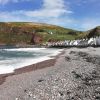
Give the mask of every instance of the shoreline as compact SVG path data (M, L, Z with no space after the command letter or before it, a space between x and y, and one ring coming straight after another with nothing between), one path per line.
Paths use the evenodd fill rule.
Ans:
M58 59L60 55L64 54L64 49L63 51L59 51L61 52L55 56L50 56L51 59L48 59L37 63L26 66L24 66L21 68L15 69L14 72L10 73L0 74L0 85L1 85L5 82L7 77L20 74L29 72L41 69L49 67L54 66L54 64L55 64L57 59ZM53 57L53 58L52 59L52 57Z
M5 82L3 83L5 84L0 85L0 100L43 100L54 100L55 97L55 100L69 100L73 99L77 100L81 99L88 100L95 100L96 98L100 98L100 95L98 95L100 87L100 52L99 54L100 48L88 48L82 49L73 48L69 49L64 49L64 54L63 54L58 57L58 54L55 59L56 60L52 59L54 61L52 64L54 63L55 64L50 67L46 66L46 68L43 64L43 69L40 62L40 70L32 71L29 70L26 74L24 69L22 75L18 70L19 74L17 73L15 73L17 74L10 77L7 77ZM50 64L52 62L51 60ZM37 69L37 67L34 68Z

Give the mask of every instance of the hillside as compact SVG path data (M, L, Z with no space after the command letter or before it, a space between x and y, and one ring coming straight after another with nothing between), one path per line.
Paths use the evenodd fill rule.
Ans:
M44 43L48 41L52 41L65 40L71 40L80 38L84 38L88 37L89 38L93 36L96 36L100 34L100 27L95 27L97 28L84 32L78 31L66 28L61 27L59 26L42 23L38 23L26 22L10 22L8 23L0 22L0 44L9 44L7 45L12 44L39 44Z
M0 44L33 44L32 42L34 41L31 41L33 37L34 32L35 34L35 36L40 37L42 38L42 42L44 42L52 40L58 40L71 39L75 39L77 32L77 31L70 29L63 28L58 26L46 24L36 23L23 22L19 22L5 23L1 22L0 25ZM50 33L52 32L53 34L51 35Z
M98 36L100 36L100 26L97 27L91 30L87 31L87 36L88 38Z
M98 26L94 28L87 31L77 31L77 39L89 38L93 37L100 36L100 26Z

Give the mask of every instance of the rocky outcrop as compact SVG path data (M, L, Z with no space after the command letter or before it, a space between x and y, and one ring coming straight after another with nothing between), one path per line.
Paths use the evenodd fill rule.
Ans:
M89 31L88 32L87 38L88 37L89 38L93 37L100 36L100 26L97 27Z
M35 33L33 35L32 33L31 43L35 45L36 44L41 44L43 41L43 37L42 36Z

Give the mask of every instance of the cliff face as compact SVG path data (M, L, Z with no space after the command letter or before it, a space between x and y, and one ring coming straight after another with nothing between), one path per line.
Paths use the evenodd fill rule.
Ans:
M43 41L43 37L42 36L35 33L31 35L33 36L32 37L30 42L33 44L41 44Z
M97 27L93 29L88 31L87 33L88 33L87 37L89 38L93 37L100 36L100 26Z

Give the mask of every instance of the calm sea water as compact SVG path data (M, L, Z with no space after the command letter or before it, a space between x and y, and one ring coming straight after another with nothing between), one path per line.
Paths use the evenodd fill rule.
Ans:
M23 67L29 65L39 62L49 59L51 59L50 56L54 56L58 54L59 52L60 54L61 49L55 49L39 48L2 48L4 49L0 49L0 74L9 73L14 71L15 69Z

